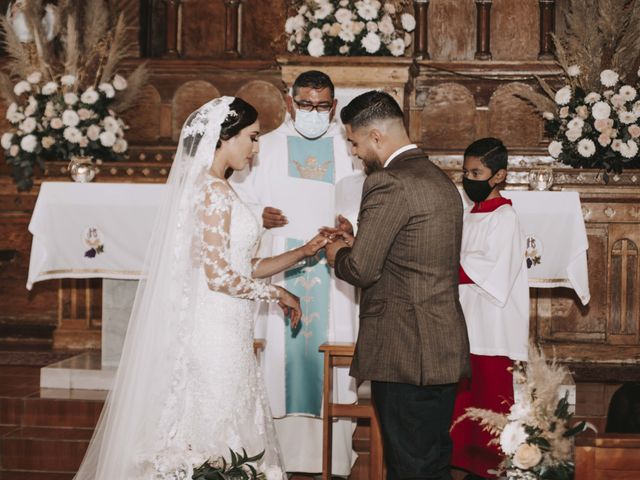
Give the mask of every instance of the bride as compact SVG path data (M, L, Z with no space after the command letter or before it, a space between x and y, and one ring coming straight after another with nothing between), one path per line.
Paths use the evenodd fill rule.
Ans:
M242 170L258 150L259 125L256 109L239 98L222 97L205 104L190 116L183 127L178 147L167 184L167 192L157 217L145 263L146 278L139 285L115 381L76 479L122 480L127 479L191 479L193 469L208 460L245 449L248 455L264 454L257 467L269 479L286 479L263 383L253 352L253 312L257 301L278 302L290 319L291 327L295 328L301 317L299 300L285 289L260 281L288 268L324 247L327 240L319 235L304 246L276 257L261 259L252 258L261 230L256 218L237 196L225 179L229 169Z

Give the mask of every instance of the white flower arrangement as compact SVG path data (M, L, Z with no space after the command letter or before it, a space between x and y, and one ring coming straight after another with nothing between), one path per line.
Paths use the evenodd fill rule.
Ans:
M410 33L416 28L416 20L410 13L402 12L395 6L403 1L355 0L302 0L294 15L286 19L285 32L288 36L287 48L290 52L317 57L328 55L370 55L403 56L412 41Z

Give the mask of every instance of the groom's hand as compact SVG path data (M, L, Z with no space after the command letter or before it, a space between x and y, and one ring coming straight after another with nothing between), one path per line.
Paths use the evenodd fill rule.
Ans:
M341 215L338 215L337 220L337 229L348 234L353 236L354 232L353 226L349 220L345 217Z
M338 251L343 248L347 248L353 245L352 241L348 243L342 238L336 238L333 242L328 244L325 248L326 256L328 262L331 267L333 267L335 263L335 258Z
M262 214L263 225L265 229L277 228L285 226L288 222L287 218L284 216L282 211L276 208L272 207L265 207Z

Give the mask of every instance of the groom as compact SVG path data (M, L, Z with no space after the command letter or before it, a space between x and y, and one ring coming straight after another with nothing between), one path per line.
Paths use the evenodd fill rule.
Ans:
M469 372L469 348L465 322L458 299L458 271L462 226L462 203L456 187L442 171L427 159L426 155L410 141L404 126L402 110L389 94L378 91L369 91L355 98L342 110L341 115L353 152L364 161L368 177L364 184L356 239L345 232L338 232L339 238L326 247L328 262L335 267L336 276L363 290L360 305L360 329L350 374L358 379L371 381L373 400L380 420L389 479L450 479L449 463L451 450L450 427L458 379Z

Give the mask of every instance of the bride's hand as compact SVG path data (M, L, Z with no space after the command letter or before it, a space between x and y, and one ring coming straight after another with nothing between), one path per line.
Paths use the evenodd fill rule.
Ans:
M319 250L323 248L329 243L329 239L325 236L323 234L319 233L307 243L301 247L303 255L306 257L314 256Z
M300 302L299 298L282 287L277 286L278 292L278 303L285 315L290 317L292 331L296 329L302 316Z

